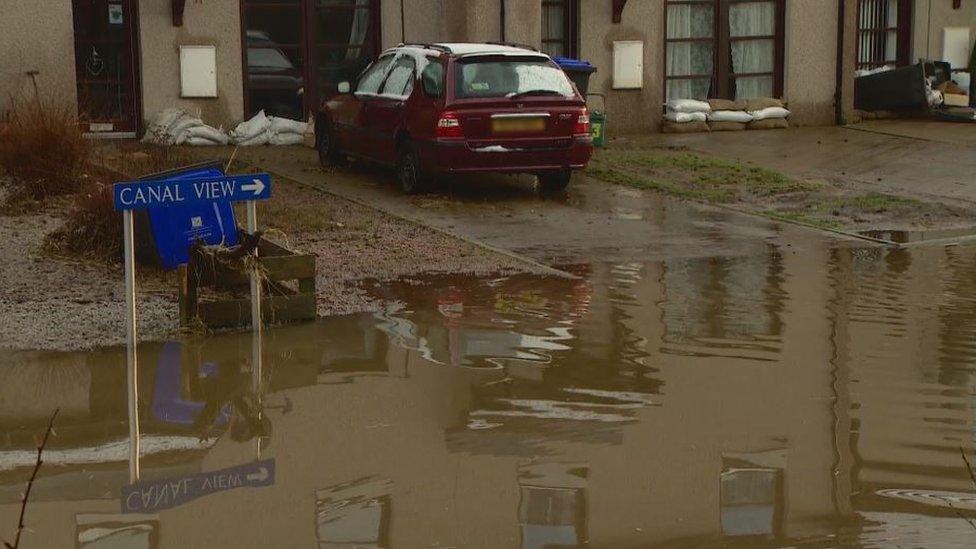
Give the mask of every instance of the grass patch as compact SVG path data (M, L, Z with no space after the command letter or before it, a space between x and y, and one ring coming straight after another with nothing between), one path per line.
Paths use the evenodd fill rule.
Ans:
M48 197L78 192L83 183L79 176L89 168L93 150L92 143L82 135L74 107L68 103L36 98L13 102L8 121L0 131L0 168L11 179L6 202L22 207L32 201L39 201Z
M775 171L734 161L688 153L657 149L605 149L597 153L591 161L587 171L591 176L614 183L655 190L679 197L712 202L728 203L755 197L765 197L813 191L818 187L810 183L797 181Z

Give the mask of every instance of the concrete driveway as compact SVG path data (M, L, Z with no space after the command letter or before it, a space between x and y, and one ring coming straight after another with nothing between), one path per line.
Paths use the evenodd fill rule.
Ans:
M731 256L765 252L770 241L790 246L822 240L863 244L859 241L664 196L655 193L602 182L577 174L565 196L546 198L536 195L531 177L486 176L457 178L425 195L407 197L395 185L392 171L359 163L334 170L320 170L314 150L295 147L239 149L237 158L279 175L373 206L390 213L418 220L426 225L529 257L553 267L586 261L641 261L685 257Z

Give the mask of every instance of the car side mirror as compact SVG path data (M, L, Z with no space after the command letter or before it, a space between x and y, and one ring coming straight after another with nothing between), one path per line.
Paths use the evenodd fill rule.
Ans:
M343 81L338 83L337 89L340 94L345 94L349 93L351 89L351 84L347 81Z

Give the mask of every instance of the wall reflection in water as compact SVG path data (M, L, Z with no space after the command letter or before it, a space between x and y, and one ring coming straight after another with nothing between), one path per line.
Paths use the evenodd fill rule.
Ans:
M32 545L57 546L123 539L162 546L428 546L501 547L787 545L797 543L873 546L887 539L925 539L927 546L971 543L973 532L952 525L972 507L958 447L972 451L976 249L964 247L899 250L768 246L755 255L642 263L567 266L579 279L555 279L521 275L495 278L433 277L373 285L366 290L392 303L385 311L266 330L261 369L251 364L249 333L141 346L139 379L143 478L157 478L234 466L262 456L276 458L278 473L275 487L216 494L132 523L117 517L119 489L127 482L124 353L114 348L85 353L9 353L0 358L0 528L13 523L24 478L33 462L32 442L55 406L63 411L32 498Z

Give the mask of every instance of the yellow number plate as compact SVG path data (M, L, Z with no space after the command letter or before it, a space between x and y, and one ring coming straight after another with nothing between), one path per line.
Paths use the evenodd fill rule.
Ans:
M541 132L545 130L546 126L544 117L525 117L521 118L497 118L492 120L492 132L497 133L532 132Z

